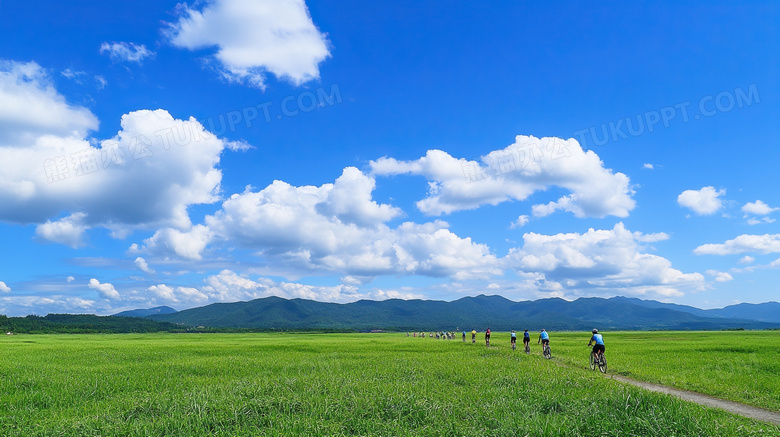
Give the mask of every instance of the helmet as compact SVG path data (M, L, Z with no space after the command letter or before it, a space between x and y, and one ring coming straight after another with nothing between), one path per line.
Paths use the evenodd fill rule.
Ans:
M540 330L543 332L546 330L544 329Z
M598 330L597 329L593 329L592 332L594 334L598 333Z

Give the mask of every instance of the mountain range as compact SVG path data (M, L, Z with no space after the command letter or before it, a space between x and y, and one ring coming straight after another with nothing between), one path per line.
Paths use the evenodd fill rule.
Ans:
M218 303L177 312L142 310L153 313L142 316L153 320L213 328L238 328L280 330L373 330L377 329L410 331L491 329L501 331L514 329L585 330L596 328L603 330L710 330L733 329L767 329L780 328L780 303L740 304L718 309L703 310L694 307L626 297L602 298L582 298L572 301L555 298L516 302L500 296L465 297L454 301L412 300L359 301L345 304L319 302L310 300L267 297L246 302ZM144 314L140 309L135 314Z

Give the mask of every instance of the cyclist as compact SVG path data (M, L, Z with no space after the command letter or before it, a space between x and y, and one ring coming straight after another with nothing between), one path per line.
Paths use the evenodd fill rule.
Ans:
M513 350L514 350L516 346L516 342L517 338L516 333L513 329L511 332L511 345Z
M524 347L525 347L529 346L530 340L530 334L527 329L524 330L523 339Z
M473 329L471 332L472 343L475 343L476 333L475 329L474 331Z
M466 333L465 329L462 333L462 341L465 342L466 340Z
M599 353L605 353L605 347L602 335L598 333L598 329L592 329L592 336L587 346L591 346L592 343L596 343L593 345L592 354L594 355L594 359L597 357Z
M490 337L491 333L490 328L487 328L485 335L486 346L489 346L490 341Z
M545 345L549 345L549 336L545 329L542 329L540 333L539 338L537 344L541 342L543 346Z

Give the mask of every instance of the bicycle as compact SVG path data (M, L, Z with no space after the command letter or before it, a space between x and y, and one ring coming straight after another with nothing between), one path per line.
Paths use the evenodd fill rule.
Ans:
M525 352L526 354L530 354L530 347L529 342L525 342Z
M511 347L513 351L516 350L516 342L514 341L511 342Z
M607 362L603 352L599 352L597 353L591 352L590 357L590 366L591 370L595 370L597 366L602 373L606 373L607 369Z
M546 359L550 359L551 357L551 350L549 344L545 343L543 346L543 355Z

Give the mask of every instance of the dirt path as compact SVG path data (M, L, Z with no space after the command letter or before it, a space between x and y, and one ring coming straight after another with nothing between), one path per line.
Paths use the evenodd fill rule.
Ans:
M778 425L780 425L780 413L762 409L731 401L719 399L706 395L695 392L687 391L650 383L644 382L613 374L606 376L623 383L629 384L652 391L672 395L687 401L694 402L708 407L717 408L742 416Z

